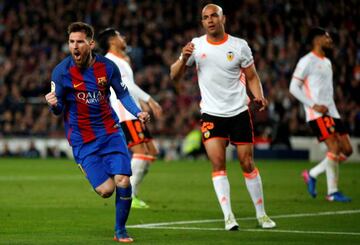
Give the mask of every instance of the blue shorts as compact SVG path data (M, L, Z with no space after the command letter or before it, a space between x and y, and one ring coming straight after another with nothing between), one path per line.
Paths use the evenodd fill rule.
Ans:
M131 160L125 140L124 136L120 133L116 133L110 135L102 136L91 142L77 146L73 146L73 154L76 161L94 189L103 183L109 178L115 175L124 175L131 176Z

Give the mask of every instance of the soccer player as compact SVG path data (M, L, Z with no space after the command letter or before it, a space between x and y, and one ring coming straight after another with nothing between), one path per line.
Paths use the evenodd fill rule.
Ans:
M246 93L246 82L254 97L254 101L258 106L260 110L264 110L267 104L258 75L255 68L251 50L245 40L232 36L225 32L225 17L220 6L213 4L207 4L202 11L202 24L207 34L196 38L182 48L182 52L179 58L171 67L170 77L174 80L178 80L184 73L187 67L195 62L198 75L198 81L202 99L201 104L202 136L207 154L212 164L212 180L217 197L224 215L225 225L225 230L237 230L239 226L232 211L230 200L230 185L227 177L225 151L229 141L236 146L238 158L243 171L246 185L256 210L256 215L259 225L263 228L273 228L277 225L267 215L265 211L262 184L259 170L255 166L253 158L253 142L254 142L252 121L248 106L249 99Z
M55 67L52 73L51 92L46 94L45 98L52 112L57 116L63 112L66 136L72 148L75 160L96 192L103 198L108 198L116 191L115 204L116 209L115 220L115 231L114 240L121 242L132 242L133 240L127 233L125 226L129 213L131 204L131 187L129 179L131 175L130 157L118 119L110 104L109 98L111 86L114 90L116 95L130 112L144 122L149 121L149 114L140 110L131 98L125 85L121 81L121 76L119 70L113 62L108 59L92 52L95 46L93 26L80 22L74 22L68 26L68 46L71 54Z
M320 142L325 142L327 149L326 157L318 164L309 171L304 170L302 174L310 195L314 198L317 196L316 187L316 178L322 173L326 172L328 193L326 199L330 201L345 202L352 201L349 197L344 196L338 189L338 180L339 162L344 160L352 154L352 148L349 136L341 120L333 98L334 91L333 86L333 74L331 61L325 57L325 51L333 47L332 40L328 32L324 28L316 27L309 31L308 40L312 46L312 50L299 60L293 75L290 85L290 92L303 104L306 114L306 120Z
M117 98L113 90L112 90L110 99L111 103L121 122L121 126L125 134L128 146L133 153L131 161L132 175L130 179L132 190L132 208L148 208L149 206L142 200L138 198L139 186L143 179L148 172L149 166L156 158L158 152L157 148L149 131L146 126L141 123L139 119L126 110L122 104ZM161 107L150 95L145 92L135 83L132 69L129 63L130 59L126 53L126 49L127 45L124 37L116 30L112 28L107 28L99 34L99 44L101 48L107 54L104 56L111 60L117 65L121 72L122 80L126 85L130 93L131 94L139 107L141 101L152 110L156 118L161 117L162 111Z

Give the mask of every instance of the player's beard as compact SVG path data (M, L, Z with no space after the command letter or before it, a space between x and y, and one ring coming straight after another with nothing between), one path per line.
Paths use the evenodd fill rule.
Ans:
M74 54L72 55L75 62L78 67L83 68L87 68L90 62L91 56L91 52L88 52L84 53L80 53L80 59L77 59L75 55Z

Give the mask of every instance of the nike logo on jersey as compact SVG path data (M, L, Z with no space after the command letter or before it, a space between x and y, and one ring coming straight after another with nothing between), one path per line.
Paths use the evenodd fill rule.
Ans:
M74 84L74 88L76 88L82 85L84 82L81 82L77 84Z

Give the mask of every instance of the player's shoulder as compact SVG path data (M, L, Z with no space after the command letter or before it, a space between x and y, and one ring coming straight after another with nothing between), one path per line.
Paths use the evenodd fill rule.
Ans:
M238 37L228 34L228 40L230 44L235 45L241 47L245 47L249 46L248 42L245 39Z
M110 53L107 53L104 57L109 59L113 62L119 67L123 68L126 67L126 68L130 67L129 63L124 59L117 56L116 55L109 52Z
M301 57L300 58L298 62L298 64L305 65L310 63L314 61L314 57L311 52L310 52L306 54Z
M70 55L65 58L59 63L54 67L53 72L58 73L62 73L60 74L66 73L73 64L72 65L73 61L72 63L72 57Z
M107 57L100 54L96 54L95 56L96 58L96 62L106 63L104 64L108 65L114 65L114 62L110 59Z
M194 37L191 41L192 43L196 45L202 43L202 42L206 42L206 35L201 35L203 36Z

